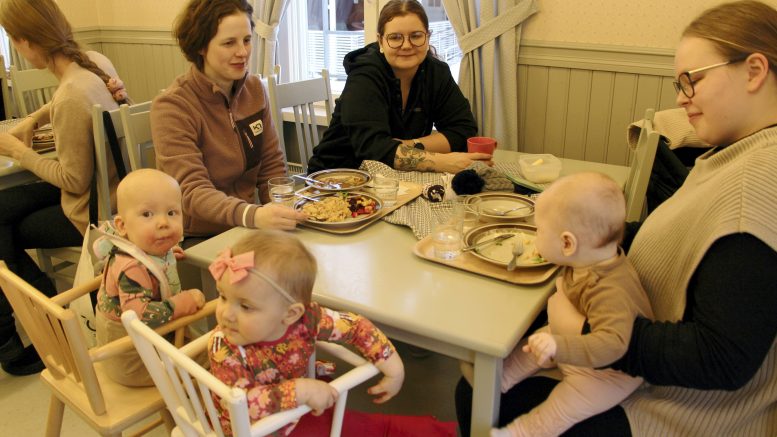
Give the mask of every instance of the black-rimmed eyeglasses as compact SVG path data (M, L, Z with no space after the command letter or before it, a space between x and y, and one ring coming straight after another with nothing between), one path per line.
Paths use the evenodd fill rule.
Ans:
M395 49L401 48L404 43L405 39L405 35L398 33L392 33L384 35L384 38L387 44L390 48ZM428 33L420 31L416 31L409 34L407 37L411 45L415 47L420 47L425 44L427 39Z
M695 90L694 85L701 79L693 80L690 76L698 73L719 67L744 61L747 57L740 58L718 63L681 73L676 81L672 81L677 93L681 92L688 98L692 98L695 94Z

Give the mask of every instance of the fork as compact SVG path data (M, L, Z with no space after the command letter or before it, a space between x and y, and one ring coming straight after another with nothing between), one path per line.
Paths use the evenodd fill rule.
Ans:
M524 245L523 240L520 238L516 240L513 246L512 252L513 256L507 266L507 270L512 272L516 267L517 261L519 257L523 254L524 250Z
M505 210L496 209L492 208L486 208L482 210L487 214L499 216L504 216L509 213L515 211L523 209L532 208L530 205L524 205L526 206L521 206Z
M323 186L330 189L341 189L341 184L326 181L322 181L314 179L304 176L295 174L291 176L293 177L307 181L311 183L315 186L319 186L319 187Z

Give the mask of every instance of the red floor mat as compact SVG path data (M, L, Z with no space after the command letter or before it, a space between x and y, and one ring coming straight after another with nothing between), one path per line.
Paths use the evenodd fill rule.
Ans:
M457 422L442 422L431 416L409 416L389 415L373 413L366 413L355 411L346 411L342 433L342 437L456 437ZM328 409L325 413L318 417L308 414L303 417L290 436L294 437L328 437L331 426L332 409Z

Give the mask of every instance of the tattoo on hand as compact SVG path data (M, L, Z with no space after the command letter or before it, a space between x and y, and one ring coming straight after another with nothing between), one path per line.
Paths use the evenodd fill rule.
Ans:
M398 147L395 159L395 166L396 170L411 171L415 170L420 171L429 171L434 169L434 162L431 158L435 154L417 149L415 147L402 144Z

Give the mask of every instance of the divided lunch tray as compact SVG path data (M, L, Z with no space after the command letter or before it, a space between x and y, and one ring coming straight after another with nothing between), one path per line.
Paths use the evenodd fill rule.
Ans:
M357 232L408 203L421 195L422 190L422 186L413 182L399 181L399 189L400 193L404 190L403 194L398 194L396 203L389 207L385 206L367 220L359 222L351 226L342 226L334 227L308 222L303 222L298 225L334 234L348 234ZM315 195L315 190L309 190L302 193L306 195ZM365 191L372 193L372 189L361 189Z
M419 257L427 260L470 272L512 283L529 285L542 283L555 276L559 266L555 265L532 267L519 267L511 272L504 267L482 260L467 252L462 253L452 260L443 260L435 257L431 235L419 241L414 245L413 250L414 254Z

